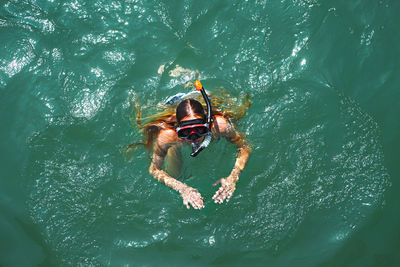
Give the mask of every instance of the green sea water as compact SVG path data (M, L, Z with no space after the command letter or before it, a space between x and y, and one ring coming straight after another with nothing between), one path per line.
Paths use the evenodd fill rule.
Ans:
M399 24L400 2L395 0L335 1L302 0L226 1L149 1L13 0L0 3L0 266L332 266L400 266L399 166L400 136L400 44ZM133 103L141 102L145 116L157 112L157 106L170 96L191 90L184 85L198 77L209 92L221 88L238 98L250 94L252 105L237 125L254 150L229 204L215 205L211 198L216 189L211 186L216 180L228 175L234 164L236 148L223 140L212 144L195 159L189 157L190 149L184 149L183 181L199 190L206 199L204 210L187 210L178 194L159 183L148 174L150 154L141 147L126 155L125 147L144 138L134 123Z

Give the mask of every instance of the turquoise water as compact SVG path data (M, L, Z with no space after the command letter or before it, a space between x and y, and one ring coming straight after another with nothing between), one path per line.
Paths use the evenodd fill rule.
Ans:
M398 266L400 244L399 185L400 85L400 37L398 33L400 2L396 1L143 1L2 1L0 9L0 120L1 124L0 233L0 266L123 266L191 265L330 266ZM208 90L223 88L236 97L249 93L253 103L238 125L253 148L253 153L238 183L236 192L228 204L216 205L211 198L216 189L211 186L216 180L228 175L234 163L236 148L222 140L213 144L195 159L188 157L189 149L184 150L183 178L186 183L198 189L206 199L204 210L187 210L177 193L156 182L148 173L150 154L140 147L128 156L124 149L128 144L141 141L143 136L133 122L133 103L140 100L145 116L154 113L157 105L172 95L190 90L184 84L198 77Z

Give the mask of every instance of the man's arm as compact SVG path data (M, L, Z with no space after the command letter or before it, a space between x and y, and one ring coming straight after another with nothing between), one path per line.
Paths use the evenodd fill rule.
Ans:
M213 184L215 186L221 182L221 186L218 190L213 197L215 203L223 203L224 200L229 201L230 198L235 190L236 184L239 178L240 173L243 171L248 160L252 150L248 144L243 136L235 130L233 126L229 124L227 120L221 118L219 124L221 129L221 135L225 137L229 142L236 144L238 148L237 157L233 168L229 176L225 178L219 180Z
M183 199L183 202L189 210L190 207L189 204L193 206L193 208L198 209L204 207L202 198L199 192L195 189L185 184L170 176L164 171L161 168L165 157L170 146L168 138L168 132L161 131L158 137L155 145L153 151L152 161L149 168L149 173L160 182L180 193Z
M238 179L241 172L243 171L248 160L252 150L251 149L242 135L236 131L235 131L233 127L231 127L231 134L227 136L227 140L237 145L238 148L236 161L231 173L231 174L228 176L233 177L235 184Z
M157 141L153 149L152 161L150 165L149 172L150 174L160 182L173 189L181 193L186 186L187 188L187 185L170 176L164 171L161 168L168 149L170 147L161 146Z

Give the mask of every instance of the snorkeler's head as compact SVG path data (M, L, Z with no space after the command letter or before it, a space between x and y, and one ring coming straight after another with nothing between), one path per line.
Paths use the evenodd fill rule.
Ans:
M201 137L207 135L209 131L209 125L206 123L205 118L204 110L200 102L196 100L192 99L186 99L180 103L177 107L176 112L176 116L178 124L176 128L176 131L179 138L189 140L193 142L197 141Z
M176 111L176 118L179 126L184 118L188 117L190 121L190 119L194 119L194 118L203 120L203 124L205 121L206 117L204 113L204 109L200 102L196 100L192 99L185 99L177 106Z
M197 80L195 83L196 90L200 91L207 106L207 115L204 114L204 110L200 102L193 99L187 99L181 102L178 106L176 110L176 117L178 124L176 130L178 137L182 139L189 139L192 144L192 152L190 155L193 157L197 156L200 152L210 144L212 136L211 127L212 121L211 116L212 113L210 101L200 81ZM206 137L199 143L195 141L201 137Z

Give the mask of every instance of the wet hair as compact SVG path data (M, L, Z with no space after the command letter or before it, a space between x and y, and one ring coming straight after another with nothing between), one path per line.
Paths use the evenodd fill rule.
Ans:
M203 107L201 103L196 100L192 99L185 99L177 106L176 111L176 117L178 124L180 123L183 118L191 114L196 115L200 115L204 121L205 119L205 115Z
M175 126L180 123L183 118L191 114L196 115L200 115L204 121L206 117L204 111L202 104L198 101L193 99L185 99L177 106L175 115L173 111L171 112L166 112L157 116L152 120L144 125L142 125L141 110L137 105L136 108L136 120L138 127L144 130L145 140L144 142L130 144L127 148L127 151L138 146L138 145L142 145L149 150L152 147L154 139L158 134L161 129L165 129L167 128L174 129Z
M196 115L200 115L205 122L206 116L202 104L198 101L194 99L184 99L176 108L170 108L146 118L142 118L142 111L139 102L135 101L133 104L133 111L136 111L136 123L138 128L142 129L145 138L144 142L134 143L127 146L126 150L129 151L135 148L139 145L143 146L147 149L151 149L158 134L162 129L175 129L176 126L180 124L181 120L185 117L191 114ZM238 103L237 98L231 97L224 93L221 97L214 95L212 98L212 115L219 115L229 119L237 120L244 116L247 109L251 104L248 94L244 95L243 99L244 101ZM148 120L149 118L151 120L142 125L142 119Z

